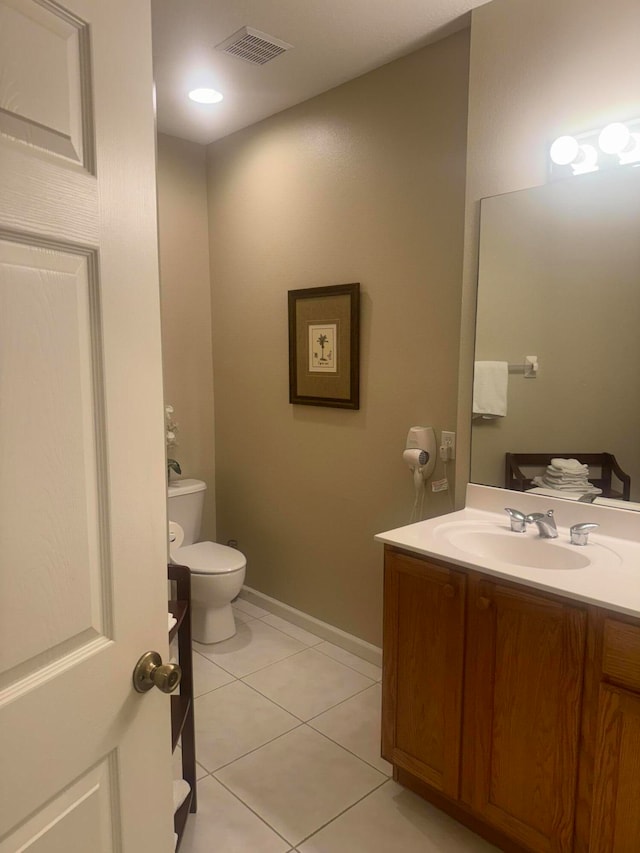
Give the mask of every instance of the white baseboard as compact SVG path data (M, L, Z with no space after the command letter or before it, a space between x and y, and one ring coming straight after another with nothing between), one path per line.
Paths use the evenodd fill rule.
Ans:
M378 666L382 666L382 649L342 630L266 595L247 586L243 586L239 597L278 616L367 661Z

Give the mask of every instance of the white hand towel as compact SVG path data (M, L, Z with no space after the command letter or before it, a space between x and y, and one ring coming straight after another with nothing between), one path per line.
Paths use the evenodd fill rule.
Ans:
M473 415L488 419L507 416L508 363L495 361L476 361L474 367L473 404Z

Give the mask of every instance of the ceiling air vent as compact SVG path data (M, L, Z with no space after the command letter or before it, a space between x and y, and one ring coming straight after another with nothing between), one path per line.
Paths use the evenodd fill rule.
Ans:
M240 58L253 64L262 65L272 60L293 46L281 40L276 39L269 35L249 27L243 27L223 42L216 46L217 49Z

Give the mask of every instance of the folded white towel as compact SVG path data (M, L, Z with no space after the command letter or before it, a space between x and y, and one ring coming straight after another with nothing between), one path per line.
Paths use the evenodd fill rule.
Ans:
M184 802L191 790L189 783L183 779L173 780L173 796L174 814Z
M472 411L474 416L489 419L506 416L507 410L508 363L495 361L475 361L474 368L473 399Z
M535 476L532 481L535 485L546 489L564 492L578 492L581 494L601 494L603 491L587 481L583 483L563 483L551 481L545 477Z
M588 473L588 466L580 462L576 459L570 458L551 458L551 467L568 474L575 474Z
M543 476L551 481L564 483L577 482L586 482L588 478L587 472L580 474L572 475L558 472L553 469L548 468L545 472Z

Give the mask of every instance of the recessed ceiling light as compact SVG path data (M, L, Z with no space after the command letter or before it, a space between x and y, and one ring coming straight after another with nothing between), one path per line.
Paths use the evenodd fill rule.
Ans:
M212 104L217 103L223 100L223 95L219 92L211 88L198 88L188 92L188 97L195 102L203 104Z

